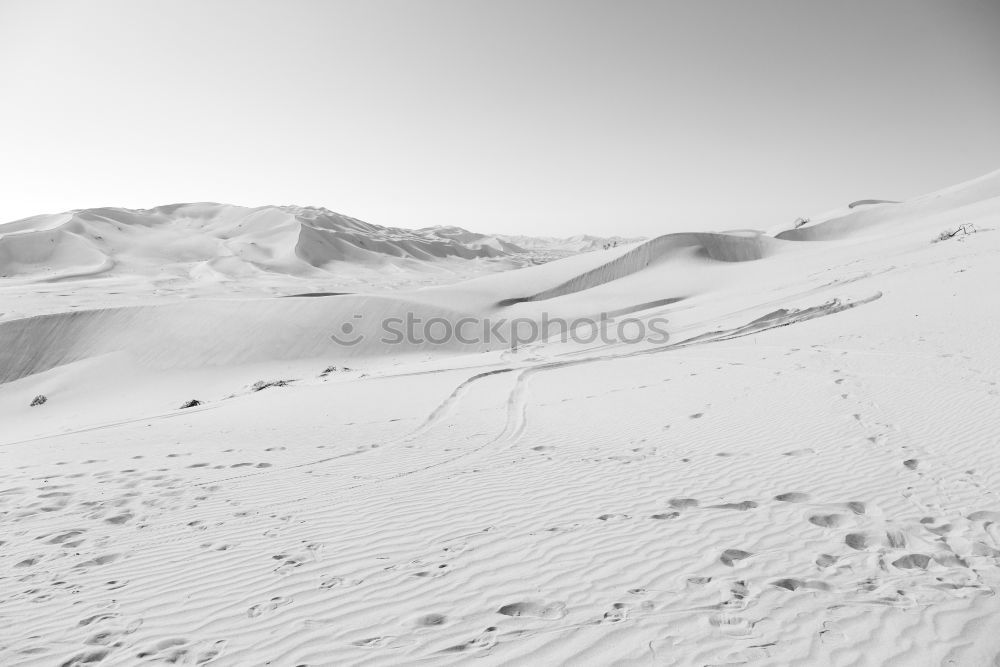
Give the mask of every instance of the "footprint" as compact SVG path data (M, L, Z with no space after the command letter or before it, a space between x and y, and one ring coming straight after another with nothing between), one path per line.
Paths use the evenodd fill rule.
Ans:
M651 519L662 520L667 520L676 518L680 516L679 512L673 511L675 512L662 513L651 515Z
M853 549L860 551L866 550L873 542L870 536L863 533L850 533L845 538L845 544Z
M808 502L810 498L809 494L797 492L787 492L774 496L774 500L781 502L800 503Z
M630 607L628 604L617 602L612 604L612 609L605 613L602 618L598 623L618 623L627 620Z
M44 542L46 544L61 544L67 541L75 538L85 533L84 529L77 529L75 530L71 530L54 535Z
M721 555L719 560L726 566L733 567L735 562L751 557L752 553L737 549L726 549Z
M750 590L745 581L734 581L730 588L730 592L736 600L741 600L749 596Z
M413 576L425 578L432 577L430 578L435 578L443 576L448 573L448 564L439 564L437 570L433 570L427 571L427 570L414 573Z
M279 597L271 598L270 602L254 605L247 610L247 614L250 618L254 618L268 612L273 611L292 602L292 599L288 598Z
M90 651L78 653L60 664L60 667L74 667L93 664L100 662L110 653L110 649L98 649Z
M862 502L854 501L850 501L845 503L845 507L850 510L855 514L860 515L864 515L866 512L866 505Z
M692 498L673 498L668 501L668 503L672 508L682 510L699 506L699 500Z
M523 601L504 605L498 609L497 613L508 616L516 617L525 616L553 620L561 618L566 615L566 610L565 605L561 602L556 602L547 604L530 601Z
M426 627L440 626L446 624L447 618L444 614L432 613L420 617L416 621L416 625Z
M195 660L196 664L207 664L222 656L227 642L226 640L218 640L209 648L198 655Z
M929 556L922 554L909 554L892 562L893 566L900 569L926 569L931 559Z
M285 560L272 571L278 574L284 576L292 573L297 568L303 564L302 562L293 558Z
M461 652L472 650L488 651L497 645L497 628L490 626L477 637L464 643L452 646L443 650L442 652L450 653Z
M746 511L757 508L759 506L757 502L748 500L737 503L727 503L711 506L708 508L731 510L742 511Z
M365 648L379 648L385 646L396 638L392 636L378 636L359 640L352 642L352 645Z
M843 524L845 519L844 515L834 514L817 514L809 517L808 521L815 525L826 528L834 528Z
M906 535L902 531L896 530L889 530L885 532L889 547L900 549L905 547L907 543Z
M776 587L785 589L790 591L794 591L804 586L804 582L798 579L790 578L783 578L771 582L771 585Z
M78 622L77 627L84 627L96 623L115 618L120 614L114 613L101 613L85 618Z
M120 556L120 554L109 554L101 556L82 562L73 567L75 569L80 569L103 565L111 563L117 560Z
M322 579L320 585L321 589L330 589L345 586L356 586L361 584L365 581L362 579L346 579L340 576L327 576Z
M188 653L188 648L183 648L189 641L181 637L162 640L154 645L150 650L139 652L136 657L143 658L155 657L160 660L170 663L178 663L184 661Z
M85 640L84 643L90 645L96 645L103 646L111 643L118 635L118 633L108 630L100 631L92 635Z

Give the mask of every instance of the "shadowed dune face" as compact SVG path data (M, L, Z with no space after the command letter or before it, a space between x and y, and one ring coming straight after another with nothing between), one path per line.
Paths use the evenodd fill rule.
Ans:
M728 233L681 233L664 235L642 243L614 260L554 287L529 296L506 299L498 304L504 306L525 302L546 300L589 289L628 276L659 262L668 260L672 253L684 249L693 249L711 260L727 262L738 262L759 260L772 252L781 244L772 238L755 231Z
M454 323L468 314L389 297L343 295L333 299L300 299L286 298L234 301L203 301L157 306L120 308L46 315L0 323L0 384L73 362L108 354L123 353L142 366L154 369L191 368L234 365L272 360L363 356L373 354L406 354L420 351L473 352L487 347L482 342L465 343L452 337L441 343L401 340L389 346L382 321L409 311L425 321L435 318Z

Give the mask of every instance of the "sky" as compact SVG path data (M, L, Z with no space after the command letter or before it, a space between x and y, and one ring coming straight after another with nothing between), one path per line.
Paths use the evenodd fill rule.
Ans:
M406 227L457 225L478 231L565 236L582 233L650 236L674 231L766 228L865 198L907 199L1000 169L1000 3L996 0L688 1L592 0L170 0L0 0L0 221L97 205L141 208L186 201L321 206L377 224Z

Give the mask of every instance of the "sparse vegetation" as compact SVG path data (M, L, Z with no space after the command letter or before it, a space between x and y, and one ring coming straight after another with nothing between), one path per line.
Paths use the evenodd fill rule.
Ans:
M967 223L968 224L963 224L954 230L948 230L942 231L939 235L933 242L945 241L957 236L962 237L970 235L978 231L973 224Z
M185 409L202 405L202 402L196 399L191 400L186 402L180 406L180 409Z
M39 406L45 404L48 400L45 395L38 395L30 402L30 407L34 407Z
M323 370L319 377L325 377L332 373L337 372L350 372L352 369L346 366L340 367L333 365Z
M799 228L809 223L810 219L809 218L799 217L794 222L794 228Z
M296 380L277 380L273 381L258 381L251 386L251 391L258 392L265 389L273 387L279 387L286 386L295 381Z

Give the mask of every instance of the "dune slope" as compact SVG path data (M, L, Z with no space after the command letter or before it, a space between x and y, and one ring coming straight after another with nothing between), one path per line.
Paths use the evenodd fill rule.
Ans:
M1000 177L1000 173L900 205L874 203L773 236L745 233L676 235L443 286L392 294L221 300L59 313L0 322L0 521L0 664L426 665L989 665L1000 659L1000 641L991 628L1000 611L1000 338L1000 300L986 297L1000 285ZM442 326L496 319L590 318L614 312L603 337L549 335L514 346L485 340L393 343L377 339L382 320L409 312ZM664 324L669 336L625 340L620 334ZM336 342L348 322L365 339L354 346Z

